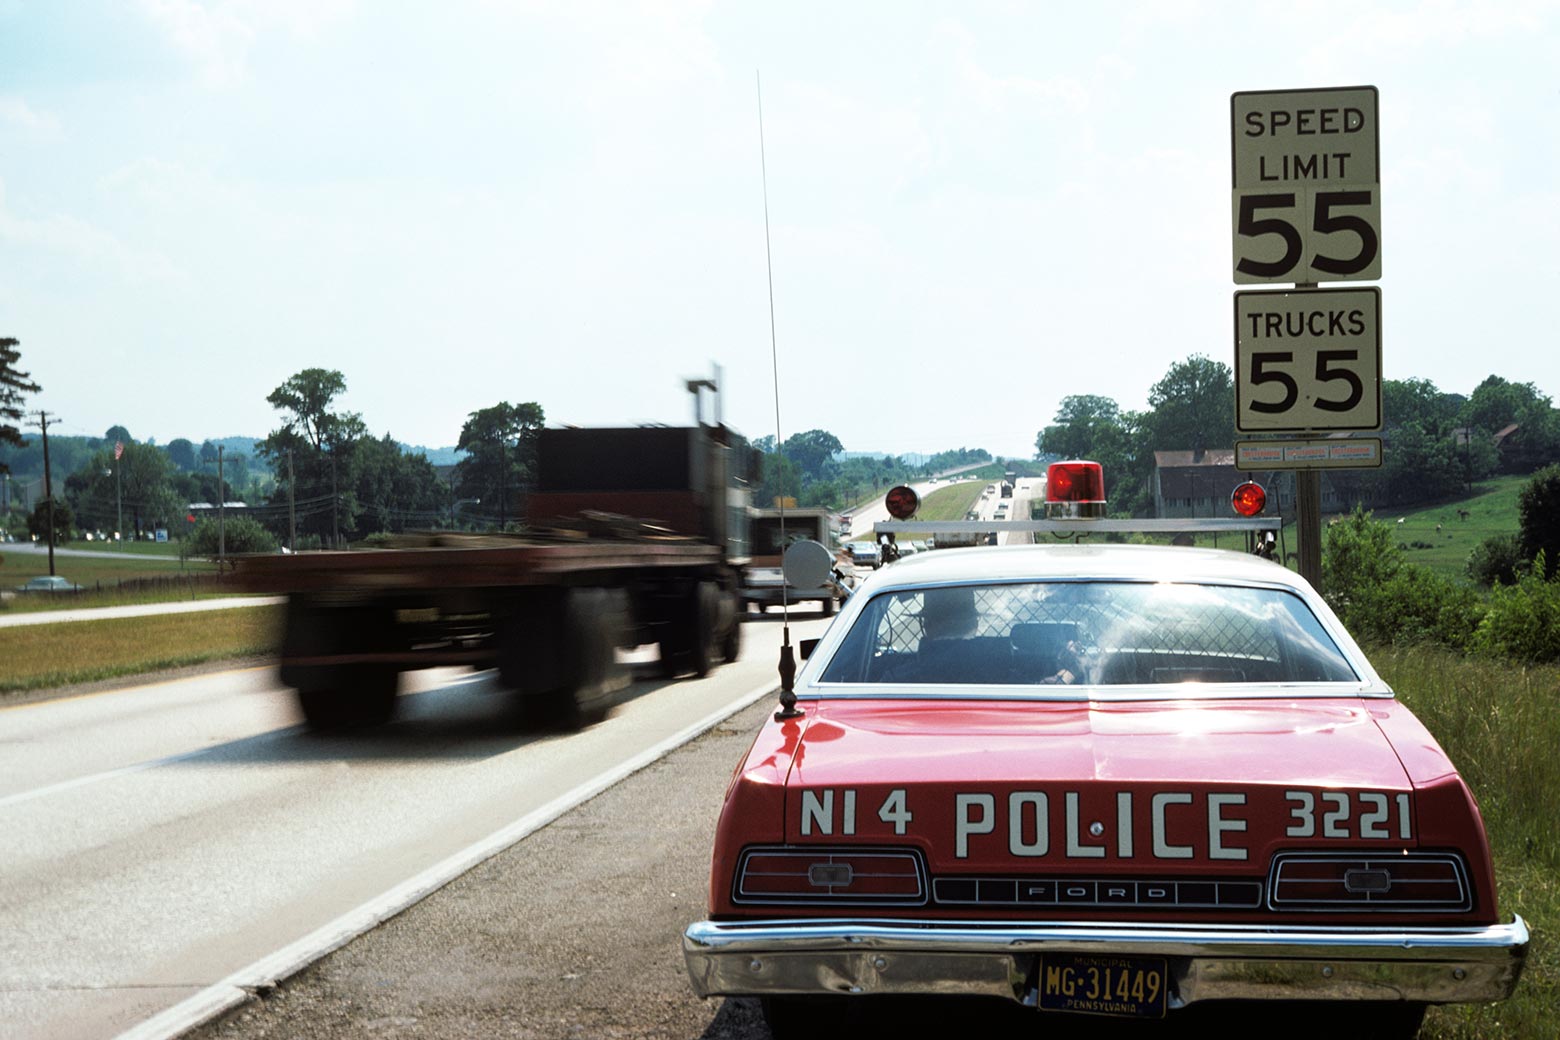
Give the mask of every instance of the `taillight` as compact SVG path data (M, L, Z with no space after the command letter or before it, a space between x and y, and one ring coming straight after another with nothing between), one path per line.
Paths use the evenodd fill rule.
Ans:
M1073 460L1050 464L1048 468L1046 482L1047 514L1052 518L1099 518L1105 515L1105 498L1102 466L1094 461Z
M1471 908L1471 894L1461 860L1456 855L1416 853L1358 856L1287 853L1274 857L1269 890L1269 904L1275 910L1465 911Z
M746 850L740 858L733 900L740 903L851 902L919 904L925 901L924 872L917 854L906 851L789 848Z

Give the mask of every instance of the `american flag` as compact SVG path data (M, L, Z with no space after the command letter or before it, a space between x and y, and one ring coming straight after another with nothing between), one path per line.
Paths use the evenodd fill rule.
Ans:
M116 461L121 458L124 450L124 446L122 442L116 441L114 448L114 457Z

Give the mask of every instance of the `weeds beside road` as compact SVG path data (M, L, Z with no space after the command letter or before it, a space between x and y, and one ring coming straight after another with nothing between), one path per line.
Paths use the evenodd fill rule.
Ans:
M264 605L196 613L64 622L0 630L0 695L65 686L210 662L273 654L283 614L280 607Z

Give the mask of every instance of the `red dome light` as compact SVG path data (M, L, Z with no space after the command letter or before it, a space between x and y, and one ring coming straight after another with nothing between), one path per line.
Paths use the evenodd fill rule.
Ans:
M1234 511L1244 517L1254 517L1264 512L1266 501L1266 493L1259 483L1249 481L1239 485L1232 493L1231 502Z
M915 491L907 486L900 485L891 489L885 496L885 503L888 513L896 520L906 520L915 513L919 505L919 498Z

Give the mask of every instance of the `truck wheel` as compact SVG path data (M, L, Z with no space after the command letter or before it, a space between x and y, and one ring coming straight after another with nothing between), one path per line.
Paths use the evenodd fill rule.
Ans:
M739 659L743 637L741 618L734 618L725 636L721 642L721 658L724 663L734 663Z
M393 717L397 704L398 673L394 668L372 665L335 666L329 670L332 675L328 682L298 689L299 704L311 729L328 732L364 728L384 724Z
M520 718L525 725L578 729L602 718L629 683L628 671L616 661L616 650L625 640L628 610L627 596L622 590L569 589L553 611L540 611L511 619L501 677L518 691Z
M687 596L678 615L672 619L659 642L662 674L668 678L691 672L698 678L706 677L713 666L716 650L716 631L720 614L720 591L713 582L700 582Z

